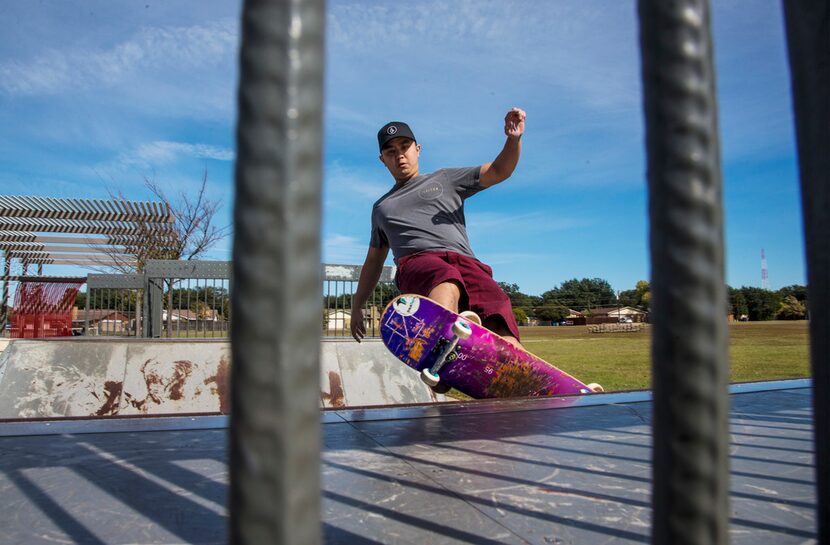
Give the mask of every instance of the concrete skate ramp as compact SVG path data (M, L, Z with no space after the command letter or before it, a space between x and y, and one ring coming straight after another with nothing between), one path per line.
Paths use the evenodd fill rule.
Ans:
M92 416L229 413L230 409L230 346L227 341L175 340L50 339L46 340L13 340L0 355L0 419ZM407 368L391 356L380 341L369 340L360 344L350 341L321 341L321 407L345 407L391 405L445 400L443 396L437 396L419 380L417 373Z
M417 372L404 365L390 353L379 339L368 339L359 344L353 340L341 341L322 341L321 346L321 389L322 407L351 407L407 404L449 400L442 395L437 395L421 381Z

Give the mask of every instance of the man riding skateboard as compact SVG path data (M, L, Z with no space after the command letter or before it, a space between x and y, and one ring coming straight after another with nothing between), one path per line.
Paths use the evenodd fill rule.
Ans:
M377 284L390 248L397 266L396 283L401 292L427 296L452 311L471 310L481 317L483 325L512 344L519 346L519 333L509 298L492 278L492 269L476 259L468 239L463 205L467 198L510 177L519 160L526 115L522 109L513 108L506 114L504 128L506 140L502 150L492 162L475 167L443 169L427 174L419 173L419 157L421 148L408 124L395 121L386 124L377 132L381 160L395 180L395 185L373 205L370 244L353 300L351 319L351 333L358 342L366 335L362 308Z

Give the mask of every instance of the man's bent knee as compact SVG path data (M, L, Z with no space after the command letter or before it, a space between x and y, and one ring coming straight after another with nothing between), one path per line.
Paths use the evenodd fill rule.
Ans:
M430 292L429 297L443 306L457 313L459 309L459 303L462 291L462 285L456 280L452 280L436 285Z

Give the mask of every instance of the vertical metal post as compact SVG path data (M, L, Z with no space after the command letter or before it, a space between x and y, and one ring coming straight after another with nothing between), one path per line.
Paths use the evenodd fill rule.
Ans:
M104 308L107 312L103 319L99 323L104 324L102 329L105 336L109 335L110 323L110 317L109 312L111 309L111 297L110 299L111 290L108 288L102 290L102 300L104 303Z
M813 397L815 455L818 507L817 514L819 544L830 544L830 459L830 363L830 258L830 154L830 63L830 4L825 1L792 1L783 1L786 22L799 163L806 248L811 361Z
M11 259L8 254L8 252L4 252L4 280L2 290L2 299L0 302L0 336L5 332L5 327L8 321L8 306L9 286L9 282L8 278L10 274Z
M135 334L136 338L146 337L144 329L144 313L146 308L145 301L146 285L136 290L135 296L136 298L136 311Z
M728 359L723 252L722 197L713 53L708 2L701 0L639 0L639 8L648 173L652 283L654 426L653 467L653 544L724 544L728 542Z
M147 316L149 324L147 329L149 338L160 338L162 334L163 318L163 279L154 279L148 278L147 284L148 292L148 311ZM169 310L168 312L168 321L171 319Z
M152 320L151 316L150 299L150 283L145 272L144 277L144 285L142 298L143 302L143 306L142 337L147 338L151 338L151 332L150 325Z
M232 407L230 437L231 515L231 541L236 544L286 543L302 545L320 543L319 308L321 298L320 253L323 61L325 9L323 0L247 0L243 7L238 106L237 151L232 288Z
M83 336L90 336L89 327L89 321L90 301L92 294L92 290L90 287L89 275L87 278L87 288L85 305L84 320L84 329Z
M190 314L193 310L190 304L190 290L191 292L190 284L190 280L188 277L187 282L187 321L185 324L185 336L190 337ZM181 317L178 321L181 322Z

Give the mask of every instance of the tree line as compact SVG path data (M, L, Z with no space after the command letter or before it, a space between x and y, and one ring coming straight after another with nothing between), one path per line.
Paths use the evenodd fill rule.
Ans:
M507 283L499 283L511 301L517 321L523 322L530 318L535 318L542 321L560 321L569 315L572 309L591 316L593 309L626 306L634 307L647 312L650 304L649 282L639 281L633 289L615 293L608 281L601 278L587 278L579 279L575 278L564 282L557 287L536 296L522 293L517 284Z
M500 282L502 288L511 300L517 320L522 322L532 317L542 321L559 321L567 317L572 309L590 316L593 309L600 308L629 306L648 312L650 308L650 286L648 281L640 280L633 289L620 291L617 295L606 280L599 278L584 278L565 281L559 286L537 296L523 293L517 284ZM735 319L745 319L753 321L768 320L797 320L806 318L807 288L800 285L790 285L775 291L752 287L735 288L727 286L728 297L726 313L734 315Z
M728 312L734 315L736 319L745 319L751 321L778 320L799 320L807 318L807 287L800 285L790 285L775 291L752 287L734 288L727 286L729 294Z

